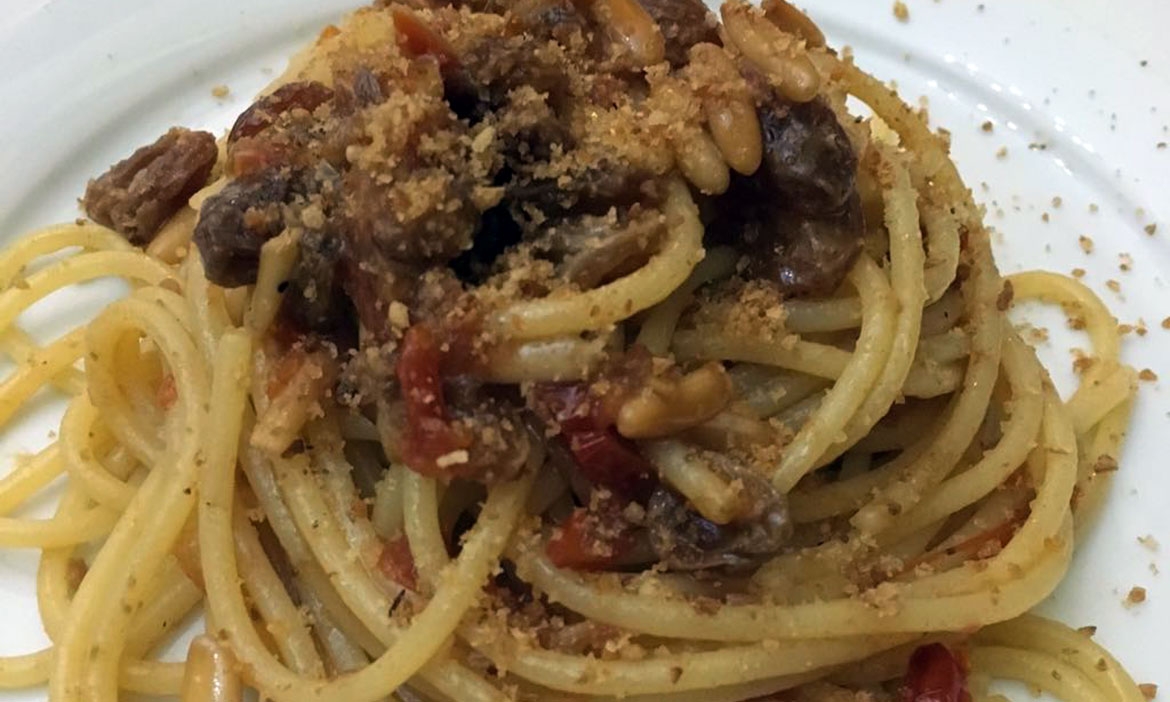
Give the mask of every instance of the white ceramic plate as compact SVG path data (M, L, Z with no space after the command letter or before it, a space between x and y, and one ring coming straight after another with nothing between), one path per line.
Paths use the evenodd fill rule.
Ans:
M859 63L882 78L896 80L904 96L926 98L933 122L950 129L959 166L997 230L996 254L1004 272L1039 267L1065 272L1081 267L1123 323L1144 323L1149 333L1126 338L1125 359L1170 380L1170 333L1160 325L1170 314L1165 278L1170 275L1170 210L1165 191L1170 161L1170 44L1161 40L1170 21L1170 6L1161 0L1129 0L1123 5L1082 0L995 1L911 0L909 22L898 22L885 0L824 0L812 11L835 43L852 45ZM195 3L178 0L0 0L0 244L33 227L72 218L87 179L174 124L222 132L300 43L353 4L352 0L205 0ZM1170 479L1164 469L1170 442L1170 400L1158 383L1143 383L1131 435L1103 518L1082 545L1067 581L1042 609L1074 625L1097 624L1100 637L1140 680L1170 685L1163 666L1170 643L1170 573L1157 575L1165 554L1138 544L1138 536L1152 535L1170 550ZM29 651L44 644L32 586L36 554L0 551L0 656ZM52 405L44 403L0 439L0 465L8 466L16 453L43 446L56 421ZM110 290L90 288L53 298L30 316L34 331L51 335L59 315L75 318ZM1082 345L1054 315L1023 311L1055 333L1041 351L1063 389L1071 384L1069 346ZM1131 609L1122 604L1135 584L1147 588L1148 601ZM42 700L43 690L0 693L0 700ZM1087 256L1077 243L1080 235L1092 236L1096 250ZM230 86L226 99L211 96L216 85ZM1124 253L1134 261L1128 273L1118 268ZM1120 293L1106 289L1108 279L1120 282ZM1151 237L1143 229L1151 224L1161 229Z

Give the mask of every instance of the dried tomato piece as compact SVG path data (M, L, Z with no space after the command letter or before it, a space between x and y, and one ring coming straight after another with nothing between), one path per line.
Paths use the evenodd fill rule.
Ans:
M602 430L576 432L568 435L569 447L582 474L593 483L613 490L616 494L643 502L654 488L654 468L638 451L630 441L622 437L612 427Z
M290 160L290 153L287 147L263 138L253 137L242 137L231 145L228 155L227 164L227 171L238 178L261 172L274 167L287 164Z
M971 698L967 688L967 673L966 666L954 652L940 642L917 647L910 659L901 692L902 702L970 702Z
M404 336L396 371L406 405L407 429L404 439L403 458L408 467L423 475L436 476L452 474L451 466L443 465L443 458L470 447L472 440L465 428L452 422L449 417L443 395L441 368L442 355L439 343L428 326L420 324L409 328Z
M615 510L604 508L596 512L580 508L571 513L560 525L546 544L546 554L556 567L578 570L600 570L614 565L633 547L633 540L630 527Z
M611 489L617 494L630 499L643 500L648 497L654 486L654 467L639 454L633 443L619 435L613 427L614 418L613 403L596 396L585 383L543 383L535 388L533 394L538 411L558 425L581 473L593 483Z
M547 420L554 421L563 432L593 431L611 425L613 420L601 414L601 406L592 395L589 386L584 383L539 383L534 387L533 395L538 411L542 413Z
M418 587L417 576L417 571L407 537L403 535L385 542L377 563L377 567L386 578L412 591L417 591Z

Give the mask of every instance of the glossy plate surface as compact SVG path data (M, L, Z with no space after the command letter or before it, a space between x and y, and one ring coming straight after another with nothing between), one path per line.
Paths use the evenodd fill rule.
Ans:
M811 9L835 45L850 44L861 67L895 82L903 95L928 106L933 124L950 130L957 162L994 228L997 259L1004 272L1040 267L1066 273L1080 267L1122 322L1149 330L1125 337L1125 360L1170 380L1170 332L1161 325L1170 315L1166 281L1170 274L1170 201L1166 194L1170 168L1170 44L1163 42L1170 6L1160 0L1129 0L1122 4L1080 0L994 1L910 0L908 21L898 21L884 0L823 0ZM349 0L200 0L3 0L0 30L0 244L35 226L73 219L86 180L176 123L220 133L284 64L285 56L354 4ZM1170 543L1170 399L1159 382L1144 382L1119 472L1102 518L1079 546L1075 566L1043 611L1076 626L1096 624L1102 641L1128 666L1137 680L1170 685L1164 662L1170 645L1170 573L1159 575ZM0 553L0 656L30 651L45 644L34 598L35 553ZM52 335L64 321L83 319L117 288L97 285L56 295L27 314L26 323L38 336ZM1052 333L1039 350L1062 389L1072 386L1070 347L1087 345L1054 312L1026 309L1015 314ZM0 465L5 471L16 454L43 446L57 421L54 404L40 401L0 442ZM43 690L0 692L0 701L44 699ZM1132 586L1146 587L1147 602L1132 608L1122 604ZM1138 543L1147 534L1164 544L1161 550ZM1093 239L1092 254L1082 251L1080 236ZM229 86L227 97L215 98L213 87ZM29 513L45 514L52 506L41 503Z

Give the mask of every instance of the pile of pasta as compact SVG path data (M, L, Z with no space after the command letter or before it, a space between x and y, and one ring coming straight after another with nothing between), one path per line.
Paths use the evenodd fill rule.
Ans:
M257 286L226 291L207 282L195 248L175 262L90 222L52 227L15 239L0 256L0 347L16 365L0 386L0 422L11 425L40 393L57 393L68 401L55 439L0 480L0 513L8 516L65 478L53 518L0 518L0 545L41 551L36 595L51 647L0 661L0 688L48 684L52 700L115 700L122 691L205 700L236 700L246 686L279 701L417 699L487 702L511 699L733 702L791 690L794 699L829 699L840 690L867 689L903 675L913 652L935 641L966 649L973 695L982 698L992 677L1018 679L1069 700L1142 700L1141 693L1118 662L1085 635L1027 613L1057 587L1073 556L1076 535L1102 500L1130 416L1136 374L1120 362L1116 322L1096 296L1075 280L1041 271L999 276L978 208L949 158L946 141L887 87L816 42L796 47L818 77L815 90L843 109L847 96L865 105L872 146L860 165L859 188L878 204L884 224L856 263L840 296L784 302L785 342L680 321L701 286L734 273L734 256L704 249L698 208L681 180L668 187L668 238L643 268L595 289L507 306L490 323L530 349L525 363L561 348L546 342L636 319L638 342L657 354L726 364L746 403L794 431L768 480L787 497L797 530L825 526L835 537L774 556L751 575L752 598L715 602L691 592L686 573L579 572L557 568L547 557L533 505L548 504L547 453L535 445L520 476L492 486L456 556L449 553L440 521L446 485L396 465L386 466L373 507L362 501L346 445L378 441L370 421L333 408L295 424L305 450L272 456L250 440L274 400L264 388L273 363L261 341L275 313L278 252L265 247ZM624 635L611 655L579 655L542 647L485 606L484 588L505 562L539 597ZM1093 341L1093 359L1074 394L1063 401L1005 314L1012 300L1041 300L1078 317ZM42 345L21 330L21 313L57 290L99 278L124 279L130 291L86 324ZM417 594L409 596L378 567L388 523L402 531L417 571ZM204 624L185 661L163 662L151 656L200 610ZM688 498L718 502L718 487L684 466L676 469L697 481ZM168 229L167 246L189 242L192 216ZM880 583L860 589L849 575L881 567ZM936 398L910 413L896 411L905 397ZM748 58L777 71L766 48ZM683 175L700 185L705 177L700 163ZM769 37L785 30L729 26Z

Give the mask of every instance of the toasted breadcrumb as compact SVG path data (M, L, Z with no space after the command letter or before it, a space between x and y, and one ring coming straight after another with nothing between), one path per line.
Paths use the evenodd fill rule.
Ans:
M1082 235L1078 237L1078 242L1084 253L1091 254L1094 248L1094 243L1092 239L1087 236Z
M410 326L409 310L405 305L398 301L392 301L388 308L388 319L393 327L399 329L405 329Z
M1152 382L1156 381L1158 377L1155 372L1148 368L1145 368L1140 371L1138 375L1139 379L1143 381Z
M1158 689L1158 685L1153 683L1140 683L1138 686L1140 692L1146 700L1152 700L1157 697Z
M1102 454L1097 460L1093 468L1093 473L1107 473L1116 472L1119 468L1118 464L1115 458L1107 454Z
M910 16L908 7L905 3L899 0L893 4L893 14L900 22L907 22Z
M1123 604L1127 607L1132 607L1144 603L1147 598L1147 592L1145 588L1140 586L1134 586L1128 593Z
M1159 549L1160 545L1157 539L1152 534L1148 534L1137 538L1139 544L1151 551L1156 551Z
M215 85L211 90L211 93L213 97L221 99L226 98L230 94L230 90L228 86L223 84Z

